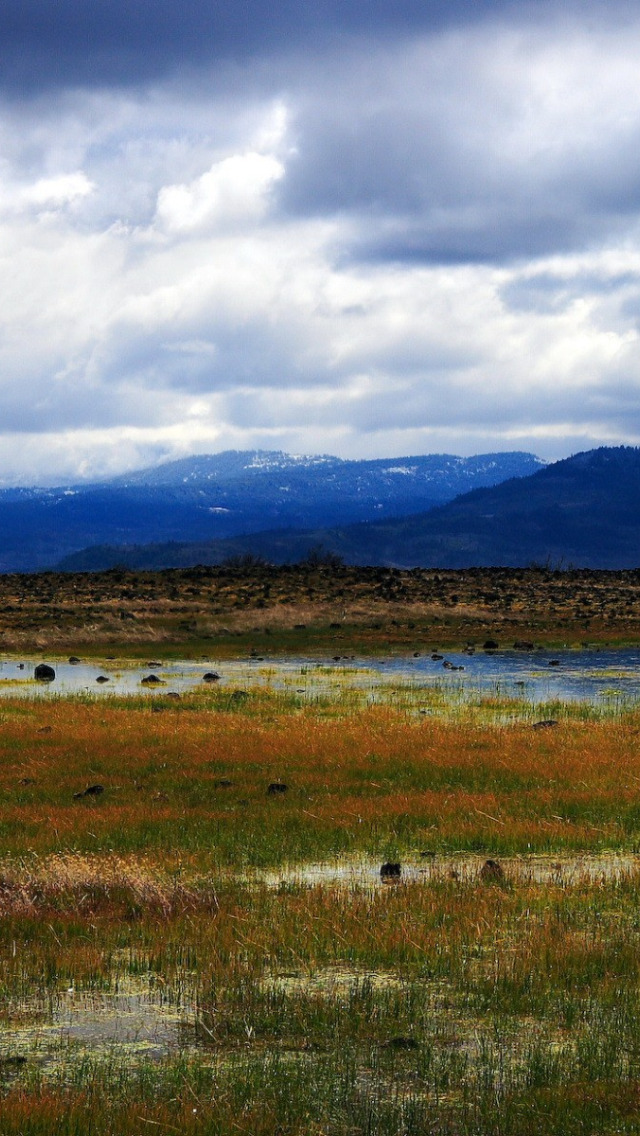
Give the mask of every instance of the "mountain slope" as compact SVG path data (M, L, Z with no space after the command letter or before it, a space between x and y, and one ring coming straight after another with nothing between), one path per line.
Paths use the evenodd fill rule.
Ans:
M278 527L300 528L323 527L430 509L471 486L490 484L540 468L540 459L521 453L486 455L466 459L443 454L377 461L345 461L330 456L293 457L276 451L232 452L186 459L92 485L78 485L56 489L8 489L0 492L0 571L24 571L53 565L65 555L94 544L144 544L161 541L211 541Z
M429 512L376 522L303 532L277 531L192 547L177 545L143 549L90 550L65 564L65 568L104 568L119 560L134 566L156 567L221 561L229 556L257 554L278 563L299 560L318 544L352 563L415 567L524 566L534 561L559 566L610 568L637 567L640 563L640 449L619 447L589 451L550 465L526 478L512 479L494 487L475 490Z

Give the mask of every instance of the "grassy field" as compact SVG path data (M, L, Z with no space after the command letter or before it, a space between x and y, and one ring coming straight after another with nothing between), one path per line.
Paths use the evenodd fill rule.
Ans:
M410 685L376 701L343 686L338 673L322 694L303 698L293 686L195 689L174 700L164 688L149 697L4 697L0 703L0 1120L1 1136L130 1136L152 1132L233 1136L519 1136L640 1133L640 707L532 706L487 694L455 704ZM285 648L291 614L287 606L281 628L272 609L272 638ZM400 864L400 876L380 877L383 863ZM169 654L180 641L169 636L160 642ZM319 632L331 621L323 610L314 625Z
M248 651L303 654L321 650L364 654L415 649L425 644L448 647L493 639L505 647L520 639L555 644L640 642L640 572L553 571L540 567L526 569L410 570L300 564L275 568L268 566L241 569L206 567L150 573L114 570L93 574L0 575L0 643L7 651L64 651L85 655L123 654L143 658L151 646L164 657L192 657L214 651L219 658L232 657Z

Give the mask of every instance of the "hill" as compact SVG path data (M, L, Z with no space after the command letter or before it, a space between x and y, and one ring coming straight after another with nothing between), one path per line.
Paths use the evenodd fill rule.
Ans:
M162 544L154 548L94 549L64 561L63 569L99 569L120 562L136 567L167 567L198 563L220 563L227 558L247 555L260 556L277 563L293 562L320 548L353 564L455 568L491 566L516 567L536 563L553 566L616 569L640 565L640 448L616 447L587 451L548 466L527 477L511 479L494 487L477 489L428 512L361 524L296 531L267 531L231 540L187 546Z
M494 484L511 476L529 474L542 464L533 455L521 453L489 454L466 459L445 454L372 461L346 461L330 456L297 457L270 451L229 452L218 455L206 455L169 463L96 484L73 485L51 489L26 488L0 490L0 571L27 571L52 566L63 557L91 545L125 545L158 542L208 542L273 528L315 528L387 517L431 509L473 486Z

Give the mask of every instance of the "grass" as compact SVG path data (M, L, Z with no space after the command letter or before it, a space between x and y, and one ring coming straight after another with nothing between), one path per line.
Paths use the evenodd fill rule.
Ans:
M0 1132L9 1136L131 1136L152 1131L229 1136L514 1136L640 1133L640 710L625 706L531 706L498 694L451 704L446 689L431 694L400 683L378 703L365 691L344 690L336 675L311 699L291 687L253 687L239 700L222 687L144 701L134 697L29 699L7 696L0 704ZM113 1044L113 1019L126 1007L160 1040L145 1045ZM378 869L384 860L400 860L404 870L399 882L381 884ZM485 883L479 870L487 857L500 860L505 874ZM558 718L554 728L532 729L536 717ZM313 862L339 867L337 874L308 871ZM98 783L103 793L80 798L74 795ZM272 782L288 785L286 793L268 794Z

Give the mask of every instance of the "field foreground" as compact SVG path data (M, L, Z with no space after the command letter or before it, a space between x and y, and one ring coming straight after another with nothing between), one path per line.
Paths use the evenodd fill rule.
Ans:
M596 703L534 705L495 686L456 699L447 678L378 679L361 671L350 685L344 656L425 652L442 644L558 644L637 642L640 622L637 573L395 572L316 566L85 576L0 577L1 634L6 652L0 715L0 1127L1 1136L129 1136L156 1131L221 1136L551 1136L640 1132L640 709L634 697L618 697L614 671L603 680L614 692ZM77 655L108 669L152 657L158 660L212 658L223 679L176 692L161 683L147 695L34 693L20 659ZM314 676L300 657L285 684L254 658L262 654L314 657ZM254 660L235 672L224 660Z
M640 1132L640 712L554 707L556 726L536 726L538 711L488 696L450 711L440 702L424 714L424 691L407 691L400 705L325 694L310 702L274 686L238 691L216 686L171 699L164 690L148 698L5 698L0 705L0 1080L0 1132L19 1136L164 1132L352 1136ZM400 864L400 875L382 880L382 863Z

